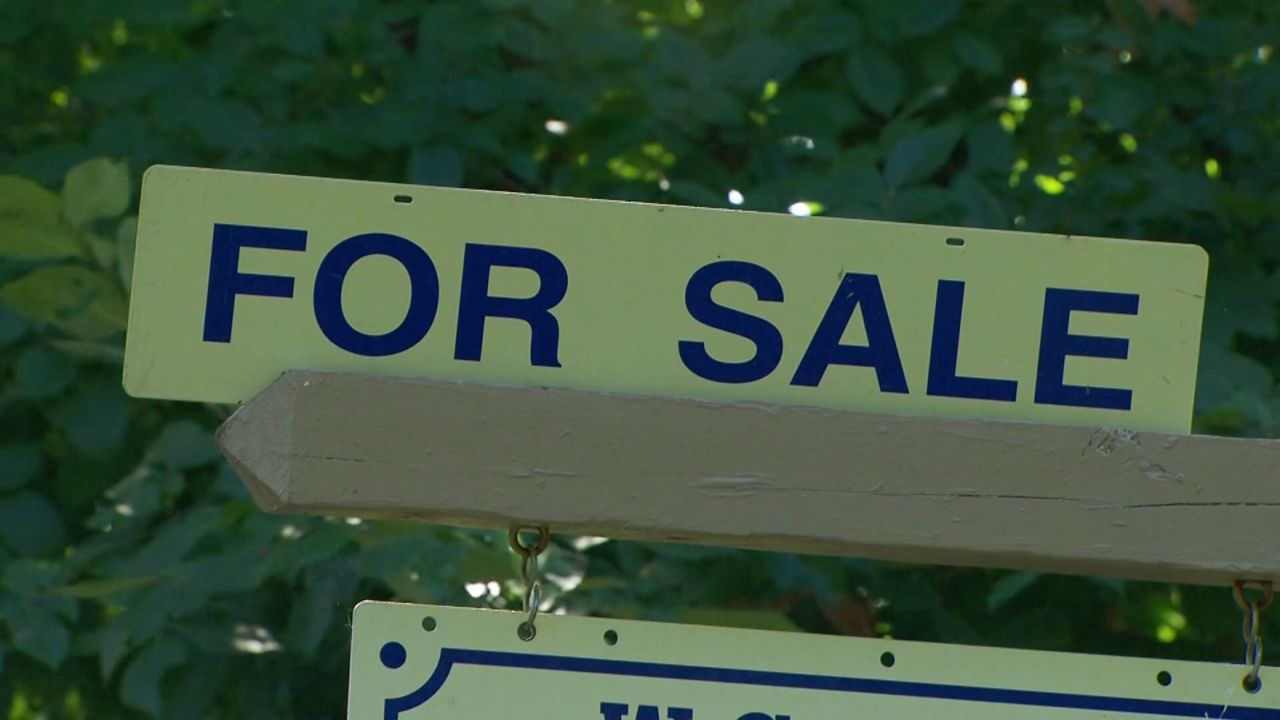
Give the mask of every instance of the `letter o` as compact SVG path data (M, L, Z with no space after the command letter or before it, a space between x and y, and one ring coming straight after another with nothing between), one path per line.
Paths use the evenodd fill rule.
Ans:
M321 330L331 342L349 352L365 356L387 356L402 352L422 341L432 325L439 306L439 278L435 267L425 250L403 237L381 233L368 233L351 237L336 245L323 259L317 272L313 295L314 314ZM347 273L357 261L369 255L385 255L399 262L409 274L411 294L406 316L395 329L380 335L367 334L354 329L347 320L342 308L342 291Z

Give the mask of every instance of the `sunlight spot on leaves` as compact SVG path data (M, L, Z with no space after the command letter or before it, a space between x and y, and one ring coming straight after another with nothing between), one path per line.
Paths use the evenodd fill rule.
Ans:
M1020 183L1022 174L1026 171L1029 166L1028 161L1024 158L1020 158L1012 165L1009 183L1009 187L1017 187Z
M580 552L590 549L609 542L609 538L596 536L579 536L572 541L572 545L574 549Z
M1041 191L1049 195L1057 195L1062 194L1065 190L1065 185L1055 177L1049 175L1039 174L1034 177L1034 182Z
M660 143L656 142L642 144L641 150L644 155L656 161L664 167L670 167L675 161L675 156Z
M101 68L103 63L102 59L93 53L92 49L88 45L83 45L77 53L77 64L78 70L81 75L86 75L95 72Z
M820 214L825 208L823 204L815 201L798 201L793 203L788 207L788 211L791 215L799 217L807 217Z
M765 84L762 91L761 98L762 101L767 102L771 100L777 96L779 89L779 84L776 80L770 79Z
M1163 611L1162 616L1163 623L1177 631L1181 631L1187 628L1188 622L1185 615L1174 608L1169 608Z
M242 624L237 624L234 629L231 644L236 651L252 654L259 654L282 651L283 647L272 635L269 630L262 626Z
M807 150L811 151L815 149L815 143L813 139L809 137L797 135L790 135L782 139L784 143Z

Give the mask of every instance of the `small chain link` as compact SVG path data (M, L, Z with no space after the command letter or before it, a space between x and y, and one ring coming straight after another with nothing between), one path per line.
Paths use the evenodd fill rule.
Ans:
M513 551L521 556L520 566L521 578L525 585L524 608L526 620L517 627L517 634L522 640L531 641L536 635L536 620L541 602L541 586L538 576L538 556L549 546L550 534L546 526L529 527L512 526L509 531L509 543ZM533 545L524 545L520 538L520 533L525 530L535 531L539 534Z
M1233 597L1242 610L1243 617L1242 634L1245 648L1244 661L1247 670L1244 680L1244 687L1252 692L1261 685L1259 676L1262 665L1262 640L1260 634L1260 614L1274 601L1274 591L1270 582L1238 581L1233 585ZM1246 597L1245 592L1246 587L1253 587L1262 591L1262 600Z

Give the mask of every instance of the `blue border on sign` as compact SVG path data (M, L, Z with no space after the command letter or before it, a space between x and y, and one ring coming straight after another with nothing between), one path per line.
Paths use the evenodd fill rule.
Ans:
M1275 709L982 687L685 665L522 653L443 648L435 671L418 689L402 697L387 699L384 705L384 720L399 720L400 714L420 707L443 687L454 667L461 665L565 672L837 692L975 702L1107 712L1118 712L1170 717L1209 718L1216 720L1280 720L1280 709ZM399 659L395 648L404 649L399 643L387 643L383 648L384 665L388 656Z

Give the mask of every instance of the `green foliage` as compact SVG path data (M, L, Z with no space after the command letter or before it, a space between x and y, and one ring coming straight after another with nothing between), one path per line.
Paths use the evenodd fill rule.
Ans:
M717 4L678 0L341 0L64 3L0 0L0 474L0 712L11 718L342 718L348 613L362 597L506 607L518 601L515 567L502 535L419 525L266 516L256 509L209 440L223 408L126 400L119 381L140 172L159 162L727 207L731 188L749 209L783 212L795 202L831 215L1203 243L1213 255L1196 427L1223 434L1275 434L1280 427L1277 299L1280 294L1280 61L1274 58L1280 11L1274 0L1201 1L1197 16L1149 14L1139 1L753 0ZM742 552L725 549L558 538L546 561L552 601L569 612L1095 652L1233 660L1239 621L1225 590Z

